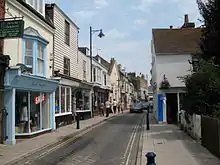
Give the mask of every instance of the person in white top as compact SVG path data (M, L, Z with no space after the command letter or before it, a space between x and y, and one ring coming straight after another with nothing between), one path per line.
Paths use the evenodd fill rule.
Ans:
M106 110L106 117L110 116L109 115L111 104L109 100L107 100L105 104Z
M116 113L117 105L117 103L115 99L113 101L113 109L114 115Z

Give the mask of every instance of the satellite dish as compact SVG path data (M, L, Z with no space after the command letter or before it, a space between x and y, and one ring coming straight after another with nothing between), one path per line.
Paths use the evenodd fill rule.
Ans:
M20 66L21 70L22 73L26 71L27 67L25 64L19 63L15 66Z

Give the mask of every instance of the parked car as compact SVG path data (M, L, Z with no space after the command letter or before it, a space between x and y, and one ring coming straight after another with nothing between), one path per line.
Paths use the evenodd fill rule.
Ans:
M138 103L133 103L130 110L130 113L136 112L139 113L143 113L143 106L141 102L136 102Z
M149 102L145 101L142 101L142 106L144 110L148 110L149 106Z

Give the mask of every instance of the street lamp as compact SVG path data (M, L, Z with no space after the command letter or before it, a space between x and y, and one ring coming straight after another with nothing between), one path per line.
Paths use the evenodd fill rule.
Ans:
M98 37L101 38L105 36L103 32L102 33L102 29L97 30L93 30L91 26L90 27L90 67L91 71L90 69L91 77L91 83L92 81L92 77L93 79L92 72L92 34L98 32L99 32Z

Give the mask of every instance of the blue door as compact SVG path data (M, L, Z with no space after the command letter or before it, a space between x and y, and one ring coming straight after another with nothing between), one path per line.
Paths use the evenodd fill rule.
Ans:
M163 94L158 94L157 97L158 111L157 110L158 114L158 121L163 121Z

